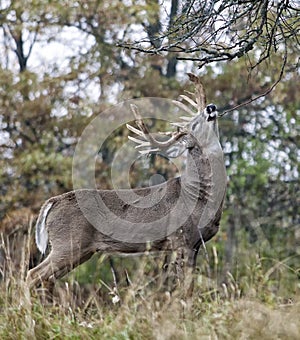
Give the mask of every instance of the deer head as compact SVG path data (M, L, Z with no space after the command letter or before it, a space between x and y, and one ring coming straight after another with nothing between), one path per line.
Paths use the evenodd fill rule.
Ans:
M135 104L130 106L135 117L135 122L139 129L127 124L126 125L128 129L137 135L137 138L130 136L128 138L139 145L135 146L141 154L147 154L160 152L172 158L180 156L186 149L190 150L196 145L207 150L215 151L216 147L220 146L218 139L219 135L217 120L217 107L213 104L206 105L206 96L202 85L199 78L189 73L190 80L195 83L195 93L189 93L191 97L184 95L179 96L189 104L192 108L180 101L172 101L181 109L190 116L181 116L182 122L170 123L178 129L176 132L163 134L169 139L162 141L157 140L149 131L143 120L138 108Z

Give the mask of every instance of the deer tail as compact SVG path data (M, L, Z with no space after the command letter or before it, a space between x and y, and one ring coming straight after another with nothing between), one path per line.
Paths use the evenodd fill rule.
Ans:
M36 242L37 247L42 254L44 254L46 250L48 243L48 233L46 227L46 222L47 216L54 202L46 202L41 209L41 210L36 223L36 232L35 236Z

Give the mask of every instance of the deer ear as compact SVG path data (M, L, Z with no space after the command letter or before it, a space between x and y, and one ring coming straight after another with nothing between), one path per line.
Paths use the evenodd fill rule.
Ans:
M191 136L187 135L188 136L184 136L166 150L165 153L168 158L176 158L183 154L185 150L193 148L195 144L195 141Z

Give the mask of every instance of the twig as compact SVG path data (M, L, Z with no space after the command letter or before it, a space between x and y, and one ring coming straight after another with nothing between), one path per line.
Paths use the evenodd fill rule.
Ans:
M285 67L287 62L287 47L286 47L282 66L281 69L278 79L273 83L271 87L264 92L258 95L253 98L251 98L244 102L235 106L232 108L227 110L220 114L219 113L219 117L223 117L226 114L237 109L255 101L258 99L267 95L271 92L273 91L273 90L281 80L283 76Z

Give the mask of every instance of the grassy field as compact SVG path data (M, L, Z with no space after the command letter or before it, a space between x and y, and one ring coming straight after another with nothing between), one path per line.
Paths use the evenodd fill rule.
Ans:
M233 273L225 273L215 254L213 247L207 249L213 260L208 266L205 262L200 265L194 279L195 285L193 295L188 298L183 297L180 287L171 293L158 282L161 274L156 268L160 262L150 256L123 261L116 259L117 266L122 267L128 263L131 282L129 286L122 283L117 287L113 284L113 279L104 270L110 271L107 259L94 257L90 262L74 271L65 279L56 283L53 302L43 299L42 288L29 293L24 280L26 265L17 273L10 273L0 286L0 339L7 339L299 339L300 329L300 298L299 271L288 265L289 259L281 261L260 258L257 254L253 254Z

